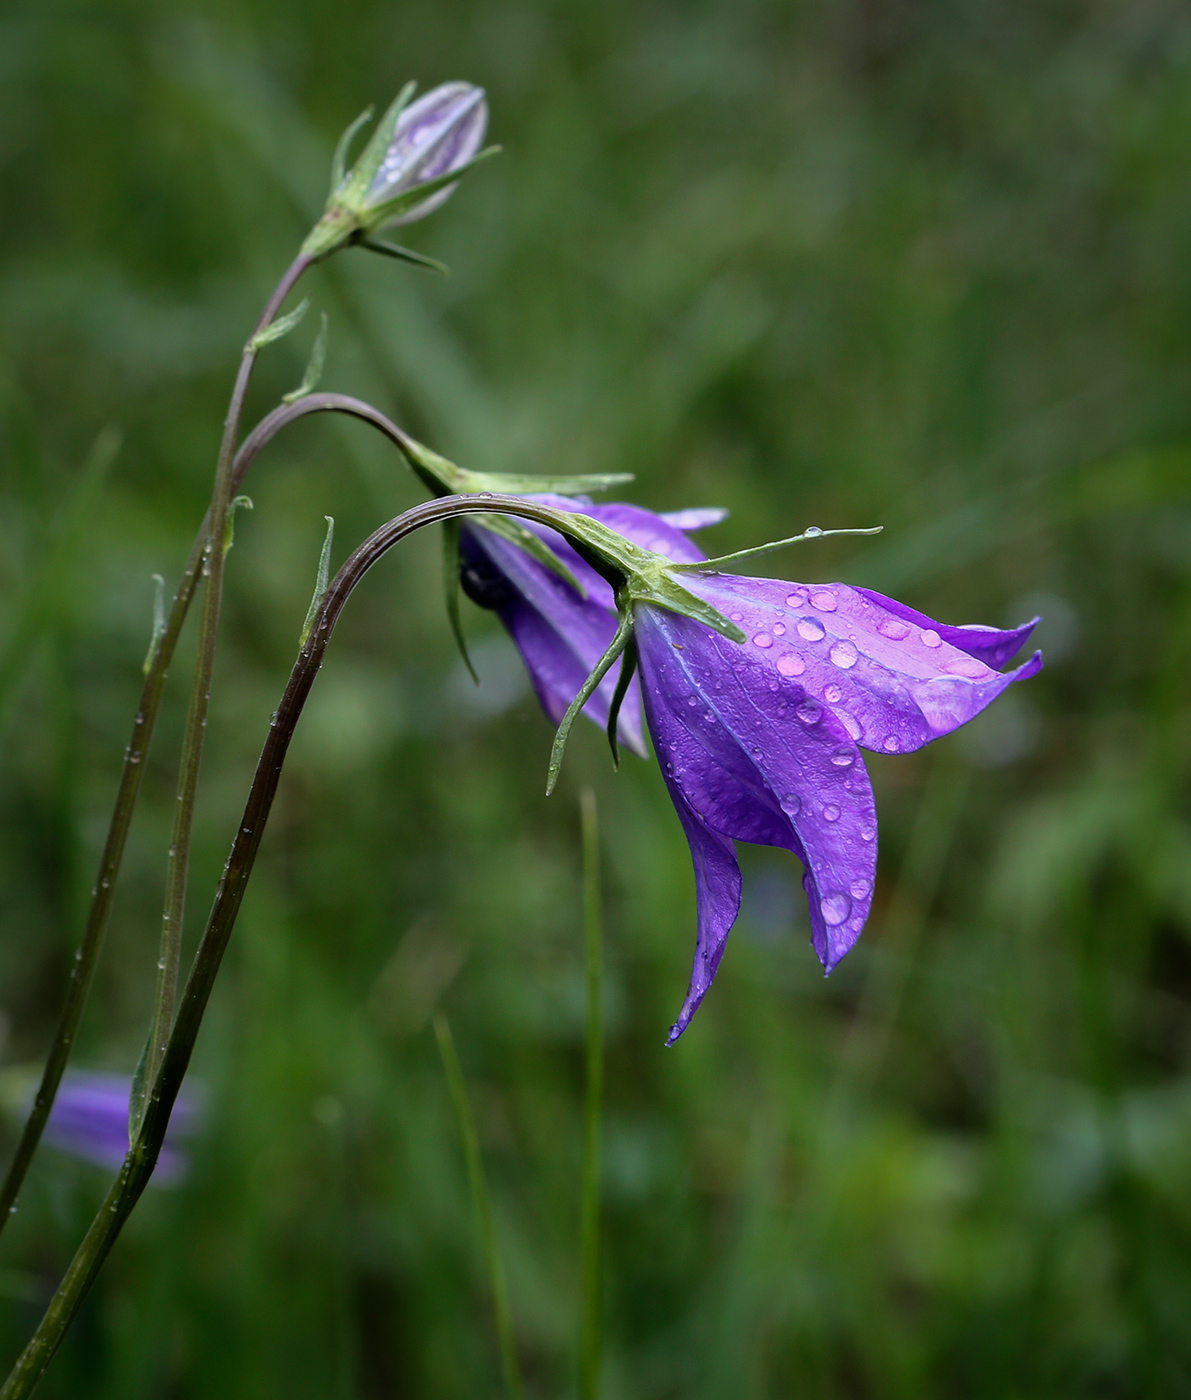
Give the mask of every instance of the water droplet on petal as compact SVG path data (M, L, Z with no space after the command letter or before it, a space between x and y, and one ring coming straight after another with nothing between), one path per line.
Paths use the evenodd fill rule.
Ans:
M842 892L838 892L823 897L820 903L821 912L825 923L833 927L842 924L848 917L851 912L852 904L848 895Z
M786 601L787 605L793 608L800 608L806 604L808 594L806 589L800 589L787 596Z
M842 724L851 740L858 741L862 736L863 730L861 725L857 719L845 710L837 713L837 718Z
M815 724L819 719L821 714L820 706L808 699L800 703L796 708L795 712L800 721L807 725Z
M826 821L830 822L834 822L838 820L840 815L840 811L839 807L833 804L828 804L823 809L823 816Z
M777 660L777 669L782 675L790 677L800 675L805 671L805 664L801 658L793 654L781 655Z
M831 648L829 654L830 660L838 667L842 669L849 669L855 665L858 659L858 652L856 647L852 642L845 639L837 641Z
M688 706L693 707L697 706L698 702L698 697L693 695L688 698Z
M773 625L772 631L775 636L782 636L785 634L786 630L784 623L778 622Z
M839 748L831 756L831 760L832 764L838 767L849 767L855 762L855 756L851 750L844 748Z
M863 915L850 921L848 927L850 931L857 933L863 928L864 922Z
M812 606L818 610L826 612L834 612L837 607L837 601L835 595L829 590L819 590L811 594L809 600Z
M859 900L866 898L870 891L870 882L860 879L851 882L850 891L853 898Z
M898 752L900 748L900 741L897 735L891 735L886 736L883 742L883 747L885 751L892 753Z
M734 612L729 615L732 621L739 622L743 620L743 613L739 612Z
M825 634L825 628L817 619L806 617L797 620L796 629L803 639L812 642L821 640Z
M797 815L801 808L801 802L799 797L794 793L785 793L782 798L780 803L782 811L791 816Z
M921 640L923 645L929 648L938 648L941 644L942 640L939 634L933 629L925 629L921 634Z
M981 679L989 674L989 668L975 658L962 655L947 663L946 670L950 673L968 679Z
M879 621L877 629L879 633L890 640L899 641L903 640L910 635L911 629L909 625L892 616L886 616Z
M824 689L824 699L830 704L838 704L842 698L842 692L838 686L831 684Z
M764 632L759 632L753 638L753 643L758 647L764 649L768 648L772 646L773 639L771 635Z
M815 537L823 535L823 531L820 527L814 526L808 526L804 531L804 535L807 537Z
M871 842L876 837L876 831L874 827L870 826L861 827L860 833L861 839L867 842Z

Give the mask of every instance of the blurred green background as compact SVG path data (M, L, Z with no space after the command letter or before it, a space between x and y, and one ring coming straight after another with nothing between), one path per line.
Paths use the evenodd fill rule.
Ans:
M828 983L810 949L796 861L745 848L746 906L713 992L679 1046L662 1050L690 970L695 908L688 852L655 767L630 758L615 776L594 726L574 735L559 793L542 797L550 734L492 617L467 612L484 685L474 692L447 639L433 539L404 546L356 594L310 704L198 1053L210 1105L187 1183L144 1200L41 1392L50 1399L496 1397L499 1366L458 1136L427 1018L446 1009L474 1100L531 1396L575 1394L583 1012L577 790L598 790L606 867L609 1050L605 1180L608 1399L1191 1396L1191 835L1187 671L1191 645L1191 17L1169 0L923 1L357 0L8 1L0 16L0 1054L12 1066L44 1054L80 928L148 643L154 571L175 580L206 501L236 355L263 299L321 208L334 140L366 102L386 103L403 80L470 79L488 88L501 155L406 240L453 267L445 281L355 250L314 271L306 288L332 325L325 387L367 396L460 463L500 471L636 471L633 499L660 509L719 503L733 516L704 539L717 553L806 526L885 525L880 539L828 541L765 562L794 578L865 582L950 622L1016 623L1039 611L1048 669L962 732L917 755L870 760L883 825L877 904L862 941ZM337 556L421 493L391 452L361 425L310 420L275 443L248 484L256 510L238 518L191 890L191 935L204 915L309 600L325 513L337 518ZM79 1064L132 1072L147 1022L186 668L175 667ZM2 1367L23 1343L103 1192L104 1174L45 1147L0 1257ZM249 421L300 380L314 320L261 358ZM106 476L83 471L105 425L124 435Z

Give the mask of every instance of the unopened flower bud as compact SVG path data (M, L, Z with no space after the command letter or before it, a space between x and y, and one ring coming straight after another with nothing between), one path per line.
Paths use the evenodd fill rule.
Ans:
M341 141L335 159L327 211L305 242L304 252L321 258L348 242L365 241L385 226L411 222L426 216L448 199L458 183L454 178L478 159L489 115L484 90L467 82L444 83L407 106L414 87L408 84L382 119L352 170L344 174L346 146L361 123L354 123Z

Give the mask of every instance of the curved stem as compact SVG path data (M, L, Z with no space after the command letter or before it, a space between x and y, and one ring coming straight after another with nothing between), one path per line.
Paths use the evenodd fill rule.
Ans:
M147 664L145 679L125 755L116 797L91 899L85 929L73 962L65 1000L39 1086L0 1192L0 1234L14 1213L23 1183L44 1131L81 1022L111 911L113 894L139 792L144 759L152 737L167 677L181 631L202 575L205 552L212 525L212 510L208 510L174 597L167 624ZM296 415L286 415L265 435L258 429L233 457L229 501L255 457L278 429ZM267 324L303 269L293 265L279 284L257 326ZM248 381L242 365L237 385L241 406Z
M205 738L222 597L224 562L231 537L228 532L236 447L246 394L258 352L255 337L272 322L289 292L313 259L300 253L279 281L245 347L226 416L209 515L203 569L206 587L180 763L174 822L168 860L154 1011L145 1054L134 1089L133 1120L134 1132L140 1116L137 1090L153 1082L165 1051L166 1039L174 1016L197 785Z
M380 528L352 553L330 584L273 718L207 924L188 977L157 1075L150 1090L137 1139L35 1333L0 1391L0 1400L24 1400L37 1385L152 1174L204 1014L250 878L292 737L342 610L358 583L389 549L419 528L463 515L502 513L528 519L568 534L565 516L538 503L509 496L450 496L418 505Z

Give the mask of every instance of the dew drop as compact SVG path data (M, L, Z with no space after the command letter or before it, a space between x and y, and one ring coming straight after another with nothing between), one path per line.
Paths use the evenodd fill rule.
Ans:
M729 615L732 621L739 622L743 620L743 613L739 612L734 612Z
M896 618L887 615L879 621L877 629L879 633L890 640L899 641L903 640L910 635L911 628L907 624Z
M805 670L805 664L801 658L793 654L781 655L777 660L777 670L783 675L789 677L801 675Z
M794 793L785 793L782 798L780 803L782 811L791 816L797 815L801 809L801 802L799 797Z
M841 891L823 897L820 902L820 906L823 918L826 924L833 927L842 924L848 917L851 912L852 905L849 896Z
M793 608L800 608L806 604L808 594L806 589L801 589L787 596L786 601L787 605Z
M824 698L830 704L838 704L842 698L842 693L839 687L833 684L831 684L824 688Z
M900 748L900 742L898 736L890 734L883 740L883 747L885 751L892 753L898 752Z
M831 648L829 654L830 660L838 667L842 669L849 669L855 665L858 659L858 652L856 647L852 642L845 639L836 642Z
M838 767L850 767L854 762L855 756L851 750L844 748L839 748L831 756L831 760L832 764Z
M842 724L851 740L857 741L862 737L863 729L858 720L846 711L837 712L837 718Z
M968 679L974 680L983 678L989 670L977 658L961 655L947 664L946 669L949 673Z
M826 821L830 822L834 822L838 820L840 816L840 808L833 804L828 804L823 809L823 816Z
M785 623L778 622L773 625L772 631L775 636L783 636L786 631Z
M698 702L698 697L693 695L688 698L688 706L693 707L697 706Z
M759 632L752 639L754 644L758 647L764 649L771 647L773 642L773 638L770 634L763 632Z
M864 921L863 915L850 921L848 927L852 932L859 933L863 927Z
M835 595L829 590L820 590L810 594L809 600L811 605L819 611L832 612L837 609L837 601Z
M807 537L817 537L822 535L823 531L820 527L814 526L807 526L803 533Z
M860 833L861 839L867 842L873 841L876 835L876 831L874 827L870 826L861 827Z
M818 722L821 713L820 707L811 700L807 699L800 703L796 708L795 712L799 720L808 726Z
M825 628L817 619L805 617L799 619L796 625L797 632L803 639L812 642L821 640L825 634Z
M869 882L859 879L852 882L850 886L850 891L853 898L859 900L863 900L868 896L871 887Z
M921 634L921 640L923 645L929 648L938 648L941 644L942 640L939 634L933 629L925 629Z

